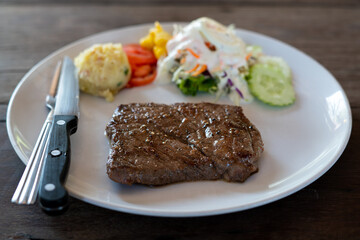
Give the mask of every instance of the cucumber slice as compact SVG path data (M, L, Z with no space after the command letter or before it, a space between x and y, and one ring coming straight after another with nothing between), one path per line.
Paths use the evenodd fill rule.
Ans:
M263 102L270 105L275 106L284 106L289 105L294 103L295 99L295 93L294 89L292 85L291 72L289 67L283 59L276 57L271 57L268 56L259 58L259 62L250 68L250 76L248 79L249 88L252 94L257 98Z

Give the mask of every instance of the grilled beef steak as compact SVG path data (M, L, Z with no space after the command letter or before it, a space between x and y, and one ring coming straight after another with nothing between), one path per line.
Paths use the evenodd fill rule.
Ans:
M222 105L207 103L179 103L171 105L148 103L141 104L129 104L121 105L116 109L112 118L105 129L111 146L107 163L107 174L112 180L125 184L139 183L149 185L161 185L184 181L209 180L222 179L233 182L243 182L253 173L258 171L257 161L263 151L263 143L259 132L244 115L241 107L229 105Z

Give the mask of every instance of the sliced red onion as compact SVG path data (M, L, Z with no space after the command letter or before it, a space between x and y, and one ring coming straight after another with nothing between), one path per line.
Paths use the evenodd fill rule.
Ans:
M235 86L235 90L240 96L240 97L244 99L244 97L241 91L236 87ZM228 78L228 83L232 88L234 85L234 84L230 78Z
M212 74L207 70L205 70L202 74L202 75L211 77L212 78L213 78Z
M227 74L224 70L223 74L224 72L223 76L220 77L224 78L228 75Z
M235 89L238 93L240 96L240 97L244 99L244 97L242 93L239 89L235 87Z

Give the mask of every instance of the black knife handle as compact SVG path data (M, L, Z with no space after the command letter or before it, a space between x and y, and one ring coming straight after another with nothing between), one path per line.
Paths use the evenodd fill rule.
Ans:
M52 215L56 215L66 211L68 207L68 194L64 186L69 168L70 164L71 151L70 150L70 135L76 132L78 119L76 116L62 115L55 115L53 121L49 144L47 149L47 153L41 178L39 192L39 202L42 209L47 213Z

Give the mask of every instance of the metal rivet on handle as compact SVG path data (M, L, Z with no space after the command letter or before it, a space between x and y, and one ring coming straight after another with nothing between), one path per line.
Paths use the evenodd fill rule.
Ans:
M57 150L53 150L52 149L51 154L53 157L57 157L57 156L61 155L61 151Z
M52 191L56 189L54 188L56 188L54 184L50 183L49 183L45 185L44 188L46 191Z
M66 122L63 120L58 120L56 123L59 125L64 125Z

